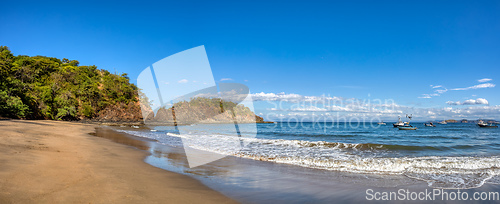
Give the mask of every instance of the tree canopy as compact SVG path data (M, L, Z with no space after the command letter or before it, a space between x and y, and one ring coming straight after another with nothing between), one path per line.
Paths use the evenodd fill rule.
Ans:
M13 118L40 119L71 120L90 119L102 117L104 113L109 114L111 108L128 111L133 110L132 117L136 119L140 116L137 94L137 87L129 82L128 74L113 74L106 70L99 69L95 66L80 66L78 61L41 56L28 56L22 55L14 56L7 46L0 46L0 116Z

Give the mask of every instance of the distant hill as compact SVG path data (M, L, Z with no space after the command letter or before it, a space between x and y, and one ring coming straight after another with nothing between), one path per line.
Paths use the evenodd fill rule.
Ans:
M165 123L174 124L174 116L176 122L180 125L184 124L201 123L232 123L235 121L242 123L264 122L263 118L255 115L249 108L244 106L244 105L222 100L219 98L207 98L198 97L190 99L189 101L181 101L173 104L173 108L171 107L167 109L161 107L154 116L152 111L146 118L146 122L153 123Z
M137 121L142 118L137 96L137 87L130 83L126 74L113 74L108 71L99 69L95 66L80 66L78 61L74 60L51 58L53 57L35 56L31 57L22 55L14 56L8 48L0 45L0 116L11 118L38 119L71 120Z
M457 120L452 119L448 119L443 121L446 121L444 122L451 123L477 123L481 120L488 123L497 123L499 122L493 119L485 119L471 120L463 119L459 121Z

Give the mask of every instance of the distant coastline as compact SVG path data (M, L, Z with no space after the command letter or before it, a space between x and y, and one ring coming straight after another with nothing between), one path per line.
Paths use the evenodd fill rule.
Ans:
M445 120L441 120L447 123L475 123L473 124L480 122L478 121L483 121L489 123L500 123L499 121L492 119L486 119L470 120L465 119L459 120L452 119L449 119ZM433 122L435 122L434 120Z

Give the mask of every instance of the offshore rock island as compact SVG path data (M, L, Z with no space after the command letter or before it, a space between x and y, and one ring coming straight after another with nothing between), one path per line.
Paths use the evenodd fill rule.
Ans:
M174 125L175 122L179 125L198 123L232 123L236 122L241 123L264 123L263 118L257 115L247 107L241 104L237 104L233 102L221 100L220 98L209 98L197 97L187 101L181 101L173 104L172 107L166 108L162 107L154 114L151 110L145 120L146 123L151 124Z

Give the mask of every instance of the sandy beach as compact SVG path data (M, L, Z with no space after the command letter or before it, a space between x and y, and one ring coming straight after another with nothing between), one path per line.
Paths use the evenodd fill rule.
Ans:
M95 125L68 122L50 121L0 120L1 131L0 136L0 203L234 203L236 202L213 190L194 179L187 176L167 171L149 165L142 161L149 153L136 148L113 142L107 139L97 137L87 134L95 131Z

